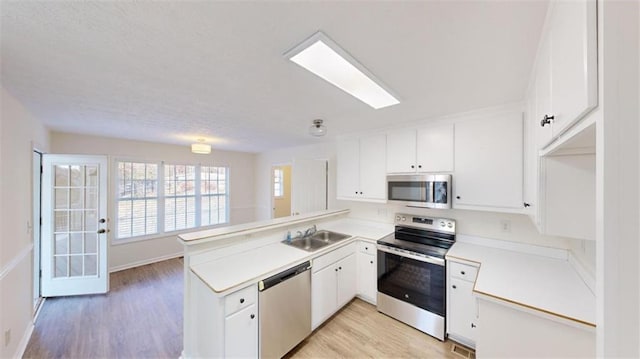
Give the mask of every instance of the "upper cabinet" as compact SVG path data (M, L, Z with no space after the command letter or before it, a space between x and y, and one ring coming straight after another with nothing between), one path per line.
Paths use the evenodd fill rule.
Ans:
M522 112L514 111L456 123L455 128L455 173L453 177L454 208L491 210L511 212L521 212L524 206L523 199L523 127Z
M337 149L337 198L344 200L358 200L376 202L386 202L386 173L385 162L386 152L386 136L382 134L355 139L351 139L338 142Z
M542 128L538 137L539 148L545 147L551 139L556 139L582 118L597 105L597 41L596 0L584 0L582 1L556 1L551 3L548 15L547 24L538 55L535 80L537 109L536 114Z
M454 138L454 126L452 124L430 126L418 129L406 129L394 131L387 134L387 151L386 172L389 174L399 174L427 172L452 172L454 168L453 158Z

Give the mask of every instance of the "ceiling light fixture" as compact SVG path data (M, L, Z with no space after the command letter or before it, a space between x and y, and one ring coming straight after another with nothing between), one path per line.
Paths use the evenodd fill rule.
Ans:
M309 134L313 136L320 137L326 135L326 126L323 125L323 120L321 119L317 119L312 121L313 124L310 126L309 130Z
M211 145L204 143L205 139L197 139L198 143L195 143L191 144L191 149L192 153L197 154L210 154L211 152Z
M361 64L321 31L319 31L292 49L285 53L285 57L325 80L369 105L375 109L379 109L400 103L385 85Z

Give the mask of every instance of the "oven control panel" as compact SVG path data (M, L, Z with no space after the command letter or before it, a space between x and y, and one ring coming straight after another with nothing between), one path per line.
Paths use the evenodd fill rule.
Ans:
M451 219L420 216L408 214L396 214L395 219L395 225L435 230L446 232L455 233L455 220Z

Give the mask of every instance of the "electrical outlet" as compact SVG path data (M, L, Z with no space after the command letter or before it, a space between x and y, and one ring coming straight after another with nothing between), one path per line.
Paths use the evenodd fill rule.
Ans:
M501 232L506 233L510 233L511 231L511 221L509 220L501 220L500 222Z
M9 329L5 331L4 336L4 344L6 348L10 343L11 341L11 329Z

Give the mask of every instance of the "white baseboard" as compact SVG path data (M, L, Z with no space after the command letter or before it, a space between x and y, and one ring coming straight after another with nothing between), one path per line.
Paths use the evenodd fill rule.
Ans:
M26 329L24 334L16 349L16 351L13 357L14 358L22 358L26 349L34 329L34 323L32 322L31 321Z
M112 273L120 271L137 267L162 261L176 258L184 256L184 252L180 252L174 253L158 257L146 259L126 264L118 266L112 267L109 270L110 273Z

